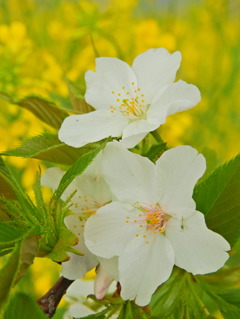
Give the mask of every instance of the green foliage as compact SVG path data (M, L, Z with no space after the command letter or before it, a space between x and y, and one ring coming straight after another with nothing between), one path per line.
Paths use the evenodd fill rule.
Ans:
M14 295L10 300L8 304L8 306L4 314L4 319L34 319L32 318L40 319L44 319L48 318L44 315L43 311L38 307L33 297L24 293L20 292Z
M58 239L50 253L48 255L49 258L57 262L62 262L66 261L70 259L66 251L70 251L76 253L81 256L82 254L76 250L72 249L71 247L77 244L78 241L76 236L69 230L65 227L64 228L62 227L58 232Z
M13 104L15 104L23 108L28 110L32 113L38 118L45 123L53 127L54 128L59 129L63 121L68 115L68 114L65 110L61 109L55 105L52 101L50 101L45 98L34 95L30 95L20 100L15 100L3 92L0 92L0 97L5 100Z
M14 187L11 175L4 163L1 157L0 158L0 195L12 200L16 199L16 195L14 191Z
M21 242L17 244L13 252L9 257L4 267L1 269L0 274L1 289L0 292L0 307L7 298L10 290L13 285L17 283L26 272L28 268L32 263L34 258L37 254L38 248L38 242L36 236L31 234L24 238Z
M85 100L84 97L82 90L78 87L77 88L76 84L71 81L67 79L66 80L67 84L70 95L71 102L75 110L79 112L80 113L87 113L94 110ZM85 84L84 82L83 86Z
M56 135L46 133L41 135L33 137L23 142L23 144L16 148L1 153L1 155L10 156L22 157L27 158L33 158L47 161L59 164L71 165L83 154L91 150L94 146L88 146L77 149L67 145L61 142Z
M12 247L14 246L16 242L20 241L23 237L23 234L21 230L13 226L8 222L0 222L0 249Z
M156 162L156 161L162 154L166 149L166 143L164 142L159 142L161 143L152 145L146 154L143 154L143 155L151 160L151 161Z
M228 290L221 287L217 287L209 284L205 281L204 282L203 278L197 277L197 281L201 286L208 297L210 302L212 302L220 311L223 316L224 319L235 319L240 317L240 307L239 303L240 297L240 290L238 289L232 289ZM234 298L233 300L231 299Z
M208 227L226 238L230 245L234 245L240 235L240 155L235 157L235 158L216 169L206 180L195 187L193 198L196 201L197 209L203 213L204 213Z
M127 301L123 306L118 317L118 319L128 319L139 318L146 319L150 318L151 314L151 311L149 307L140 307L136 305L133 301Z
M31 95L19 101L15 102L15 104L20 105L19 106L28 110L31 112L42 121L51 126L57 129L59 129L64 119L64 118L68 116L68 113L63 110L59 108L52 102L44 98L32 95Z

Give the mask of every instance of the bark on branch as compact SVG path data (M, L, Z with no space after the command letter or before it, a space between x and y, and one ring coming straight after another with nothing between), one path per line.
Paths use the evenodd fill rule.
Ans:
M55 313L58 305L61 300L61 299L66 292L67 288L74 282L74 280L70 280L63 277L60 277L59 279L54 285L46 294L36 301L39 306L48 317L51 318Z

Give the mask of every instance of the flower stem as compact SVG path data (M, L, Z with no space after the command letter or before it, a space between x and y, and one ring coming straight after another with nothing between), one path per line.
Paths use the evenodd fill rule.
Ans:
M160 144L161 143L165 143L159 134L157 130L150 132L156 141Z

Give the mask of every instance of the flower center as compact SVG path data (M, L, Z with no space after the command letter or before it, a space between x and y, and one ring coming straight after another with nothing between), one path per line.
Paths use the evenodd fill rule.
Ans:
M163 233L165 230L166 225L169 218L169 216L163 212L159 205L158 204L154 205L140 204L142 203L136 202L135 201L134 206L140 210L140 212L137 217L135 216L134 218L129 216L126 217L126 223L133 223L137 224L141 228L151 232L146 232L149 234ZM144 233L143 237L146 238L146 233ZM136 233L136 237L140 236Z
M126 116L131 120L135 120L141 118L145 118L147 109L150 107L146 104L144 98L144 94L141 93L141 89L136 87L134 82L132 82L132 87L130 91L125 90L125 86L120 87L122 88L121 92L117 92L113 91L112 92L116 99L116 106L110 106L110 113L119 112Z

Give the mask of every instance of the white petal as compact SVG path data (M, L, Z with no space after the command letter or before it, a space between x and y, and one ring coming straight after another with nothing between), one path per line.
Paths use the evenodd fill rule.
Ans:
M136 238L128 244L127 248L119 258L119 271L120 281L122 288L121 293L121 297L126 300L128 299L132 300L136 298L135 302L140 306L146 306L150 301L152 295L158 286L167 280L171 274L174 263L174 252L168 240L162 234L158 234L153 237L155 238L150 238L149 243L145 243L148 238L138 237Z
M95 210L101 206L112 200L112 195L108 185L107 184L104 179L101 171L102 169L102 151L93 161L81 175L75 178L71 185L73 185L78 191L72 199L72 202L77 203L77 208L74 210L74 205L70 208L74 211L80 213L80 209L84 207L88 206L94 210Z
M133 223L126 223L126 217L130 216L134 216L139 214L139 210L129 205L117 202L113 202L99 209L96 214L88 219L85 226L84 236L86 245L91 252L100 257L106 258L110 258L115 256L119 256L131 240L136 235L137 231L136 232L137 225Z
M163 153L163 155L156 161L157 175L157 183L156 187L159 193L159 202L162 209L168 214L180 218L189 216L195 211L196 205L192 198L193 188L197 181L203 174L206 168L206 162L204 157L193 148L189 146L178 146Z
M87 87L85 97L86 101L91 105L97 109L104 108L108 108L111 106L118 106L119 104L116 100L120 97L117 95L128 91L130 93L134 91L133 87L132 82L136 83L136 78L130 66L126 63L116 58L101 57L96 59L96 72L88 71L85 76L86 84Z
M148 134L146 133L140 133L138 134L129 136L124 138L119 141L123 146L129 149L129 148L133 148L134 147L144 139L144 137Z
M177 71L180 65L181 59L181 54L177 51L171 54L164 48L160 48L158 49L151 49L137 56L134 61L132 67L135 73L137 78L138 86L145 95L145 99L148 103L152 103L159 91L163 86L168 85L174 81Z
M68 313L69 311L70 318L79 318L80 316L83 317L95 314L95 312L83 304L77 302L71 305L70 305L69 309Z
M113 280L117 280L119 279L118 264L118 257L114 257L109 259L105 259L105 258L98 257L98 259L100 263L101 267L104 271L106 273L110 275L108 276L111 276Z
M155 174L155 168L153 163L149 159L133 153L129 151L119 143L109 143L103 151L103 172L105 180L109 185L112 192L119 201L130 203L132 204L137 201L148 204L152 204L156 203L157 198L155 195L153 182Z
M118 280L118 268L117 270L118 264L118 259L119 258L116 257L109 259L100 259L100 264L97 269L97 273L94 284L94 293L97 299L101 299L105 296L108 291L109 287L113 281L114 279Z
M135 146L151 131L155 130L158 126L155 125L150 123L145 120L137 120L135 121L130 123L124 128L122 137L122 141L126 147L131 148Z
M44 186L51 188L54 192L56 190L58 186L61 179L65 173L65 172L61 170L62 169L55 167L51 167L53 168L48 168L41 177L41 185Z
M75 215L70 215L65 218L65 224L71 231L75 233L78 238L79 242L74 248L78 250L82 253L84 253L84 256L79 256L73 253L69 253L70 259L69 261L62 263L62 273L64 277L71 280L84 277L87 272L95 267L98 263L97 259L87 248L85 244L84 239L83 232L85 223L79 220L79 218Z
M75 280L67 290L65 297L65 298L69 303L71 300L72 299L78 299L87 297L89 294L93 294L94 290L93 289L93 280Z
M181 80L172 84L167 87L159 98L151 105L149 109L148 114L149 121L153 121L157 119L160 121L159 125L166 121L166 116L179 112L190 109L198 103L200 102L201 98L200 92L196 86L192 85Z
M224 265L229 256L226 252L230 249L230 246L226 240L220 235L208 229L205 222L203 213L197 212L182 221L174 218L170 219L165 230L166 237L168 238L175 251L175 264L179 267L184 269L194 274L204 274L216 271Z
M72 115L66 118L63 122L58 134L59 139L68 145L75 147L80 147L90 143L98 141L102 139L110 136L117 137L122 135L123 128L127 125L128 121L126 117L118 113L114 113L114 114L107 110L101 110L95 111L85 114L81 115Z

